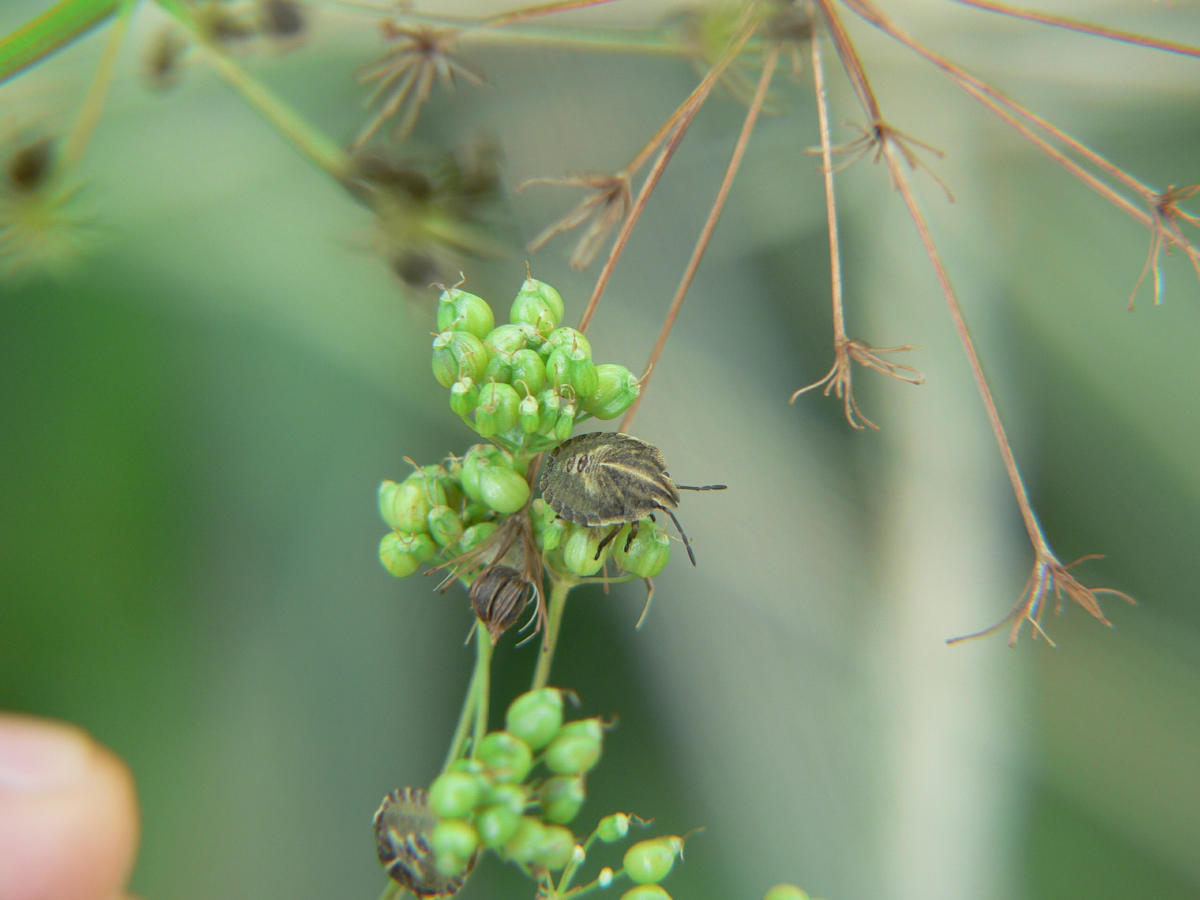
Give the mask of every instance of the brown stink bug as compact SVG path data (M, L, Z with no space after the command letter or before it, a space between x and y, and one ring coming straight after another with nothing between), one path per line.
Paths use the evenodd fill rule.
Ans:
M433 852L428 842L428 835L438 823L438 817L429 809L427 792L420 788L404 787L391 792L385 797L374 818L378 856L391 878L419 898L447 898L456 893L462 886L475 861L475 856L468 863L467 872L455 877L444 876L436 868Z
M626 523L634 523L626 543L627 549L636 533L637 522L659 510L668 514L678 531L694 567L697 563L690 542L673 511L679 504L679 490L725 490L726 484L692 486L675 484L667 472L663 454L653 445L623 433L592 432L575 436L557 445L543 461L538 485L546 502L564 520L589 526L616 525L600 543L596 557Z

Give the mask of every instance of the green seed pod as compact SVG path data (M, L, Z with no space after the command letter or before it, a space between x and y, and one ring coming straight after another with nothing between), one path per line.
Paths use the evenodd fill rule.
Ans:
M469 501L463 508L462 518L465 524L473 525L486 521L491 521L491 518L494 514L492 510L484 504L476 501Z
M527 329L515 324L496 326L484 339L484 343L492 353L510 357L518 351L528 348L529 336Z
M480 485L480 477L482 472L494 466L507 467L508 461L501 450L493 444L475 444L468 451L463 461L460 477L460 482L464 493L472 500L482 504L483 500Z
M489 362L489 351L478 337L466 331L443 331L433 339L432 369L435 378L443 387L450 388L456 381L465 376L479 382Z
M560 825L549 825L544 827L541 840L534 853L533 864L551 870L558 870L564 868L571 860L576 843L574 835L567 829Z
M602 752L602 726L598 719L587 719L566 723L544 751L544 762L551 771L557 774L582 774L593 768L599 760Z
M635 533L632 525L625 525L613 541L613 556L616 563L623 571L645 578L651 578L657 575L665 568L670 556L670 542L667 534L655 524L647 520L639 520Z
M539 798L541 803L543 818L546 822L564 825L572 821L578 814L586 798L584 781L582 777L571 775L557 775L545 780L539 791Z
M503 805L487 806L475 816L474 823L482 845L490 849L494 849L507 843L514 835L522 818L521 814Z
M671 900L671 895L658 884L638 884L622 894L620 900Z
M478 296L455 288L450 288L443 291L439 298L437 313L437 326L440 331L456 330L470 333L482 340L494 327L494 314L488 303Z
M555 424L554 431L555 438L560 441L564 441L570 438L574 425L577 408L576 403L573 399L567 401L562 405L559 416Z
M518 424L523 434L533 434L538 432L541 422L541 416L537 397L531 394L522 398L518 408Z
M536 394L542 390L546 382L546 373L545 364L540 356L535 350L524 349L515 352L511 358L511 374L510 383L519 388L528 394Z
M635 883L642 884L656 883L664 879L671 871L673 864L683 845L682 839L677 836L666 836L637 842L628 849L624 856L624 871Z
M580 576L592 576L601 569L611 545L601 550L600 543L604 535L604 529L594 529L579 525L571 525L562 546L564 563L568 571Z
M535 307L540 310L544 308L547 312L551 321L548 327L541 329L548 332L562 321L565 311L565 305L559 292L549 284L533 278L526 278L514 300L510 317L512 321L530 321L527 317L518 319L517 312L519 304L523 311ZM535 323L540 327L540 322Z
M484 570L471 584L469 596L478 619L484 624L494 645L502 634L514 625L533 594L534 586L511 567L493 564Z
M523 290L517 294L510 309L510 321L514 323L525 323L531 325L542 333L549 333L561 322L561 314L540 294Z
M486 770L482 763L478 760L470 757L466 757L455 760L447 767L447 771L477 776L482 775ZM485 791L491 790L485 779L482 784Z
M604 817L597 826L596 833L598 839L605 843L614 843L624 839L628 834L630 822L629 816L624 813L615 813Z
M526 692L512 701L505 714L505 725L508 732L522 739L536 752L548 744L559 731L563 723L563 699L561 691L555 688L547 687Z
M475 755L487 768L490 779L495 782L515 784L522 782L532 767L533 755L529 746L520 739L504 731L487 733L480 742Z
M460 552L466 553L474 549L490 537L496 530L498 526L495 522L481 522L465 529L462 537L459 542Z
M584 398L589 396L597 390L599 385L596 367L587 355L583 353L581 349L576 348L568 353L568 380L574 390L576 398Z
M538 350L544 356L548 356L553 350L561 348L567 351L581 349L588 360L592 358L590 344L584 335L575 329L566 326L555 329L547 336L543 345Z
M570 359L566 350L559 348L552 351L547 357L545 363L546 379L549 384L559 390L570 383L569 376Z
M405 577L414 573L422 563L428 560L438 551L432 538L426 534L401 533L393 531L384 535L379 545L379 558L386 571L397 577Z
M530 816L522 816L513 835L504 845L504 849L509 858L520 864L527 865L533 864L534 860L543 841L547 826L537 819Z
M429 810L425 790L406 787L392 792L385 797L374 818L378 857L391 878L419 898L439 898L451 896L461 888L466 874L475 863L474 855L467 860L464 871L453 877L444 876L438 871L429 841L432 832L438 824L438 818Z
M491 382L480 388L479 403L475 411L475 429L481 436L490 437L509 430L517 425L520 398L516 390L508 384Z
M466 417L477 408L479 400L479 387L471 377L465 376L451 384L449 405L453 412L462 417Z
M461 539L464 531L464 525L458 514L448 506L436 506L431 509L427 517L428 530L431 536L439 547L447 547Z
M531 515L535 539L544 552L550 552L559 546L569 524L556 514L542 498L536 498L531 505Z
M488 364L483 373L482 379L485 383L490 382L511 383L513 370L513 358L514 354L493 352Z
M770 888L764 896L763 900L810 900L809 894L797 886L786 883L780 883Z
M596 418L607 420L615 418L627 411L640 394L640 385L632 372L622 365L603 363L595 366L597 378L597 389L589 394L582 395L582 405L584 410Z
M378 502L380 514L385 523L399 531L414 533L426 532L428 526L426 520L431 507L424 485L418 480L409 479L402 483L386 480L381 483L378 492Z
M471 814L482 801L485 791L485 786L480 775L447 771L435 778L428 791L428 803L430 808L439 818L448 819L465 817Z
M479 487L482 501L490 508L502 514L514 513L524 507L530 498L531 490L525 478L513 469L499 466L492 466L480 472Z
M429 844L434 854L436 867L441 874L447 877L455 877L464 873L469 863L473 859L479 844L479 835L472 825L460 819L444 819L433 828L429 836Z
M551 387L544 390L538 396L541 417L539 429L540 433L546 435L552 434L558 419L562 403L562 398L555 388Z
M526 787L521 784L499 783L491 783L486 800L487 806L501 806L510 810L519 816L524 813L529 803Z

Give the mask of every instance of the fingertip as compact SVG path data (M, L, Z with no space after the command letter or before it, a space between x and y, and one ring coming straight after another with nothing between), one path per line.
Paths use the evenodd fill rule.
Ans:
M122 761L75 726L12 714L0 714L0 900L110 900L123 894L134 859L138 833L138 815L132 775Z

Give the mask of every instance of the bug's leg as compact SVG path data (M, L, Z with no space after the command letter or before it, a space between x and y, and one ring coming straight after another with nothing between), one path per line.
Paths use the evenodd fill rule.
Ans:
M680 535L689 556L690 561L694 567L697 565L695 555L689 540L674 512L670 508L660 505L655 508L662 509L671 519Z
M614 539L621 529L622 525L618 524L602 539L598 545L594 559L599 560L604 548Z
M628 535L624 545L624 552L628 553L632 543L638 532L640 520L635 520L632 524Z
M679 490L706 491L727 490L727 485L721 484L699 485L701 486L681 485L678 484L674 486Z

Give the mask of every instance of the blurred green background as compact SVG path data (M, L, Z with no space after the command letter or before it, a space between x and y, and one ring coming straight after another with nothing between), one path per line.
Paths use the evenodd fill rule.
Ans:
M928 176L914 176L978 343L1041 520L1061 559L1103 551L1080 576L1136 595L1137 609L1108 598L1109 631L1075 607L1045 621L1058 649L1024 636L1014 651L1000 637L947 649L942 640L995 621L1009 609L1033 562L981 407L922 250L883 169L861 162L839 179L851 335L880 346L910 343L928 383L916 389L855 371L859 402L881 432L850 431L836 402L812 393L788 407L789 392L822 376L831 362L826 236L809 78L777 80L780 110L757 130L720 226L638 415L636 433L660 446L681 482L727 481L727 493L686 497L680 514L700 557L695 571L676 553L640 632L641 588L573 594L553 681L579 692L583 713L619 717L578 827L618 808L656 818L656 831L698 832L666 885L677 898L754 898L784 879L831 898L1200 897L1200 471L1194 462L1200 441L1200 285L1179 253L1166 261L1167 303L1155 309L1146 285L1132 314L1125 306L1150 236L854 18L849 21L891 122L948 153L935 167L957 198L951 206ZM135 24L110 102L82 169L95 249L87 261L57 276L0 282L0 573L0 706L78 721L128 760L139 782L145 835L132 890L147 898L374 898L383 886L369 823L382 794L402 784L427 784L441 764L472 661L466 596L434 593L431 578L391 579L377 563L377 482L466 447L474 436L450 415L427 362L435 290L406 293L371 250L371 216L279 138L200 63L167 94L146 89L140 56L160 20L147 8ZM488 83L436 95L411 144L417 153L493 137L503 149L506 196L495 216L508 259L464 262L468 284L503 313L525 274L522 244L578 198L548 186L510 193L526 177L618 169L696 82L685 61L569 50L466 45L462 56ZM940 3L904 9L914 32L1158 188L1198 181L1200 85L1195 62L1020 25ZM634 234L589 334L598 358L641 369L718 183L744 108L720 96L706 106ZM351 137L364 116L353 72L380 52L376 17L318 5L307 44L291 53L249 52L242 62L340 141ZM66 127L104 41L95 35L0 90L7 139ZM1200 42L1195 7L1163 5L1134 18L1087 3L1072 12ZM566 268L567 238L533 256L535 275L559 287L577 320L596 274ZM487 859L461 897L529 897L531 885ZM496 710L527 683L537 650L499 647ZM661 15L660 8L619 3L589 15L606 25ZM834 77L835 123L858 117L843 80ZM17 2L0 9L0 29L12 28L41 4Z

